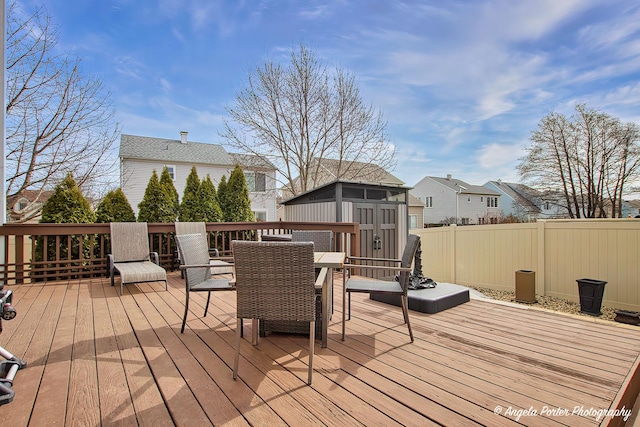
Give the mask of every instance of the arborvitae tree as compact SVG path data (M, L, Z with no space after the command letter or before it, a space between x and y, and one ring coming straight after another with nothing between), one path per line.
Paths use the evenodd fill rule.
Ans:
M56 186L52 195L44 204L42 210L41 223L95 223L96 217L89 203L82 194L70 172L61 183ZM76 260L81 259L80 254L81 247L83 252L83 258L89 259L90 237L85 236L81 244L80 235L74 235L68 239L48 239L46 248L47 260L55 260L58 254L60 261L69 258ZM36 261L44 261L44 237L40 236L36 240L35 257ZM45 275L47 268L61 267L62 265L47 264L49 265L36 265L34 273L36 277ZM75 261L77 268L81 269L82 265ZM54 270L48 273L53 274Z
M179 211L179 220L187 222L190 221L205 221L203 213L203 209L202 202L198 195L199 189L201 185L195 165L193 166L190 173L187 178L182 200Z
M226 222L227 212L227 180L226 175L223 175L220 180L218 187L217 193L219 206L220 206L222 214L222 220Z
M154 169L146 189L143 199L139 204L138 221L152 223L167 223L174 222L176 218L174 199L167 189L160 184L156 171Z
M204 178L200 184L198 195L198 199L202 207L203 217L204 222L223 222L223 214L219 204L216 189L208 174L205 179Z
M129 202L121 188L109 192L103 199L98 206L96 211L97 217L96 222L100 223L119 222L132 222L136 220L134 212Z
M160 177L160 185L163 186L171 197L174 213L174 220L178 216L180 204L179 201L179 195L175 187L172 179L168 169L166 166L164 166Z
M82 194L71 173L69 173L61 183L55 187L53 195L47 200L43 206L42 211L41 223L94 223L96 219L95 213L93 212L89 203Z
M236 165L229 178L226 189L226 207L224 211L225 215L225 222L244 222L255 221L255 217L251 209L251 204L244 174L239 165Z

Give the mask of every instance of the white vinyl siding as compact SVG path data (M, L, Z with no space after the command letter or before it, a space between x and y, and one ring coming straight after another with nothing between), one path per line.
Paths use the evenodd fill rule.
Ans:
M165 163L141 160L121 159L121 168L120 185L136 215L138 211L138 205L142 200L153 170L160 176ZM200 180L204 179L208 174L216 187L216 189L223 175L229 178L232 168L218 165L175 163L174 168L174 185L181 201L183 195L187 177L191 170L192 166L195 166ZM261 211L267 212L267 221L273 221L276 217L276 190L268 190L264 192L250 194L252 211L256 212ZM275 171L264 174L265 187L271 189L275 188Z

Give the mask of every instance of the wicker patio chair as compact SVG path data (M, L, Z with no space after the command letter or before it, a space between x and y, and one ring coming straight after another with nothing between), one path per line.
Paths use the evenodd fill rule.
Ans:
M378 270L391 272L391 274L398 273L398 280L380 280L372 278L359 276L349 277L343 290L342 336L343 341L345 338L345 324L346 310L344 308L347 293L349 296L348 309L349 319L351 316L351 292L357 292L375 294L394 294L400 296L404 319L407 325L411 341L414 341L408 313L408 299L407 295L410 278L411 266L415 256L420 241L420 237L416 235L409 235L401 260L376 258L353 257L349 257L348 262L345 266L345 273L350 273L353 269ZM364 265L356 264L363 261L369 261L389 263L395 264L397 266Z
M166 270L160 266L157 252L149 252L149 245L148 228L146 222L110 222L111 252L107 258L108 267L112 286L114 286L114 276L117 271L121 278L121 286L120 295L123 295L123 285L130 283L165 281L165 289L168 289Z
M253 341L256 346L258 342L257 324L261 321L278 320L308 322L310 339L309 344L308 385L312 381L316 312L315 276L313 246L311 242L265 242L233 241L232 247L235 261L237 297L237 322L239 326L244 319L254 319ZM237 330L233 378L237 379L240 349L241 329Z
M302 230L298 231L292 231L292 242L299 242L310 241L314 243L314 251L319 252L327 252L334 251L333 244L333 232L329 230Z
M235 287L230 282L230 278L216 277L212 277L209 253L205 236L198 233L194 234L176 235L176 240L180 257L183 262L179 267L184 273L186 286L185 291L186 297L184 314L180 333L184 332L189 306L190 292L208 292L204 315L206 317L212 291L235 291Z
M314 251L319 252L326 252L333 251L333 233L328 230L313 230L309 231L306 230L302 231L292 231L292 242L314 242ZM301 334L308 333L308 326L305 322L285 321L264 321L260 323L260 335L265 337L267 333L273 332L278 333L299 333ZM320 336L322 299L321 298L322 290L317 288L316 292L317 296L316 316L316 334ZM327 300L333 302L333 286L328 286ZM333 303L330 308L333 310Z

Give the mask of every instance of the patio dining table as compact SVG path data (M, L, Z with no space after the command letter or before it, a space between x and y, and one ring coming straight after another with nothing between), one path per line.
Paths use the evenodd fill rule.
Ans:
M314 268L327 270L322 287L322 307L321 330L321 338L322 342L321 347L326 349L327 345L327 337L328 325L331 313L329 311L330 307L329 303L329 299L333 300L333 271L337 268L343 268L346 257L346 253L342 252L314 252ZM343 287L344 285L345 278L343 274Z

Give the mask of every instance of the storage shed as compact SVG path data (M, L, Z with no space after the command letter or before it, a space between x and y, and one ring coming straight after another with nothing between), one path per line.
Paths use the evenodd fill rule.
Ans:
M341 180L336 180L320 186L282 202L287 221L322 222L355 222L360 224L360 255L365 257L388 258L396 259L402 254L408 233L408 214L407 203L410 187Z

